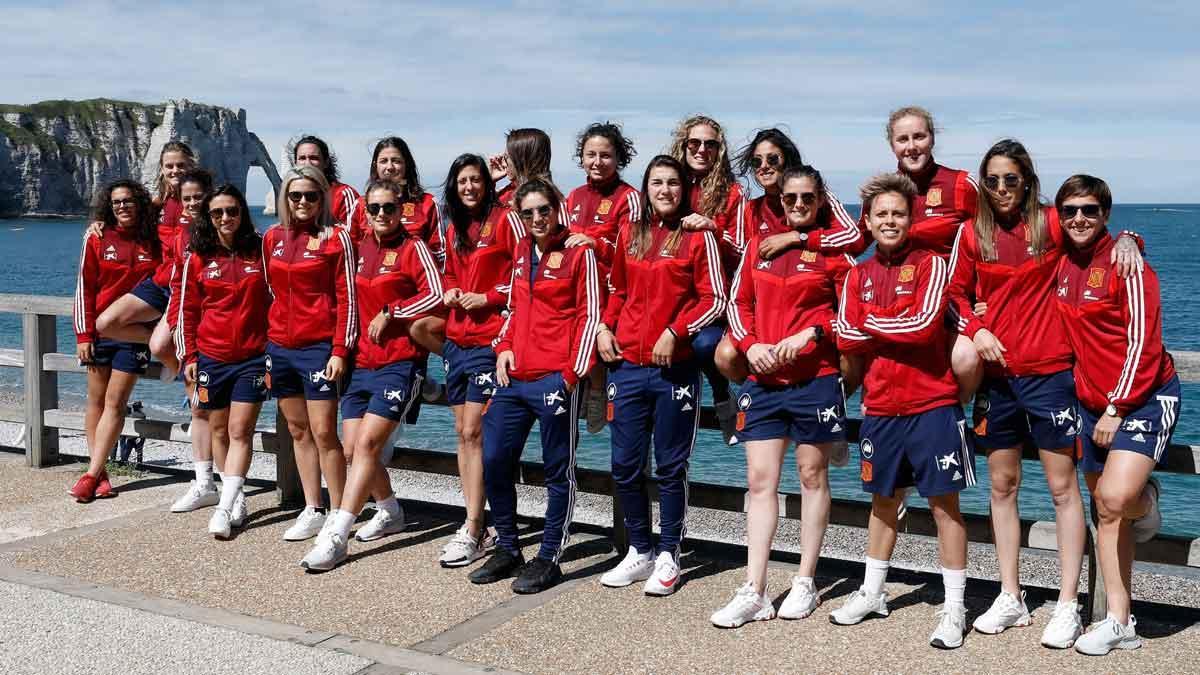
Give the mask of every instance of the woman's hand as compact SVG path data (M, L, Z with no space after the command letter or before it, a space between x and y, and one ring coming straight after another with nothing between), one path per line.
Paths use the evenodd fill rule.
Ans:
M94 344L90 342L77 345L77 359L82 365L89 366L91 365L94 359Z
M509 160L507 154L499 154L488 157L488 163L489 171L494 183L508 177Z
M196 362L190 362L185 365L183 370L185 379L188 384L195 384L197 377L198 366Z
M983 301L977 301L974 306L973 312L977 317L982 318L984 317L987 307L987 303Z
M443 303L448 307L453 307L458 303L464 292L458 288L451 288L446 291L443 296Z
M1136 240L1131 235L1123 234L1118 239L1110 255L1110 262L1115 263L1118 277L1124 279L1130 277L1136 271L1142 271L1144 267L1144 260Z
M596 240L590 236L580 233L575 233L568 236L564 244L566 248L581 246L590 246L595 248Z
M692 213L682 219L681 224L684 230L693 231L707 230L716 232L717 228L715 222L711 219L701 214L696 213Z
M602 327L597 334L597 345L598 353L604 361L612 363L621 360L621 349L616 340L615 335L611 330L606 327Z
M89 235L102 236L104 223L100 221L93 221L88 226L85 235Z
M773 346L762 343L756 343L749 348L746 355L752 371L757 374L766 374L774 371L780 366L779 361L775 352Z
M1109 448L1114 440L1116 431L1119 429L1122 422L1122 418L1118 416L1111 416L1105 413L1097 422L1093 430L1092 439L1096 445L1105 448Z
M386 310L376 315L372 320L368 327L368 338L373 342L377 344L381 343L381 336L389 324L391 319L390 315Z
M506 350L498 356L496 364L496 374L499 385L506 387L510 385L509 370L515 367L515 358L513 350Z
M814 328L811 326L806 328L799 333L788 337L778 343L774 348L774 352L781 365L793 361L801 351L807 347L807 345L815 339L816 333Z
M759 257L763 259L771 259L787 249L800 244L801 240L798 233L794 232L787 232L768 236L760 243L758 251Z
M654 346L652 352L652 361L657 365L666 367L671 365L671 363L675 349L677 338L669 329L664 329Z
M468 292L461 292L458 301L459 306L464 309L470 311L485 307L487 303L487 298L485 294Z
M1006 366L1004 354L1007 350L993 333L985 328L979 330L973 339L973 341L980 356L988 361L999 363L1002 366Z
M325 369L325 376L328 381L337 383L345 372L345 362L342 356L331 356Z
M567 381L565 377L563 379L563 387L564 393L568 394L568 395L572 393L574 389L578 386L578 381L572 383Z

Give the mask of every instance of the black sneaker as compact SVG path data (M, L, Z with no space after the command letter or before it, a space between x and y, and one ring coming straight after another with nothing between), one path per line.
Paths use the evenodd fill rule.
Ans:
M520 552L514 554L503 548L497 547L494 552L482 566L472 572L468 577L471 582L477 584L490 584L513 576L525 563L523 556Z
M558 564L539 557L535 557L521 568L512 585L512 590L519 594L536 594L556 585L562 576L562 571Z

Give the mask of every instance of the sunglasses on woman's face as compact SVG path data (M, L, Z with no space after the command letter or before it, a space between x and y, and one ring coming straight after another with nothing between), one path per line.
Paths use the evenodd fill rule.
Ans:
M1081 213L1085 218L1092 219L1099 217L1102 210L1100 205L1096 204L1086 204L1081 206L1071 205L1064 205L1060 207L1059 212L1061 220L1069 220L1074 218L1077 213Z
M720 141L713 139L702 140L697 138L689 138L686 142L687 149L691 152L695 153L700 151L702 146L705 151L712 152L717 151L720 147Z
M769 167L778 167L782 162L782 156L773 153L768 155L764 158L760 156L753 156L750 160L750 166L754 169L760 169L765 164Z
M522 220L526 222L530 222L534 219L535 215L543 217L547 217L552 213L553 209L552 205L547 204L534 208L528 208L519 210L519 215Z
M782 202L786 207L790 208L794 207L798 200L805 206L813 206L817 201L817 195L813 192L793 193L783 192L780 196Z
M116 209L128 206L131 207L136 205L136 201L133 199L122 199L118 200L112 200L111 204L113 209Z
M288 193L288 199L294 203L299 203L302 199L310 203L316 203L320 201L321 197L321 193L318 191L292 191Z
M385 203L370 203L365 206L366 210L369 215L376 216L382 211L387 216L393 215L397 210L397 205L393 202L389 202Z
M993 175L986 176L983 180L984 186L990 191L997 191L1002 180L1005 187L1010 190L1017 188L1021 182L1021 178L1019 175L1010 173L1003 176L1003 178Z
M223 217L236 218L240 215L240 207L236 206L222 208L218 207L210 209L209 212L210 217L214 222L223 218Z
M188 204L196 202L200 202L204 200L205 196L203 193L199 195L190 195L181 197L181 202Z

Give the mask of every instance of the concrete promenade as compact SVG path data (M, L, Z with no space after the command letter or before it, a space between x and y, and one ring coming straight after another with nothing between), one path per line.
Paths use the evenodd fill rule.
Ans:
M728 599L742 579L741 552L727 545L701 545L685 554L683 585L673 598L646 598L637 586L619 590L600 588L597 577L615 561L606 534L589 526L576 534L564 558L565 583L538 596L514 596L505 583L481 587L466 582L467 570L443 570L434 560L461 518L461 510L402 497L413 527L405 533L368 544L352 543L350 561L330 574L307 575L296 565L310 544L280 541L293 513L279 511L268 488L251 489L249 526L231 542L216 542L205 533L209 510L179 515L165 509L182 488L181 478L153 473L115 478L119 497L79 506L65 494L79 466L31 470L20 455L0 454L0 673L203 673L580 672L1050 672L1200 673L1200 610L1153 603L1135 604L1145 648L1096 659L1041 648L1037 639L1053 605L1053 591L1030 589L1035 626L992 636L970 634L963 649L943 653L926 645L940 599L940 578L925 573L894 571L888 587L892 617L847 628L832 626L826 618L861 579L860 564L822 559L818 581L823 603L812 618L796 622L774 620L727 632L711 627L707 616ZM969 620L985 609L998 589L994 582L971 580L968 585ZM791 563L772 562L770 588L779 601L790 584ZM523 542L530 554L540 533L537 521L523 520Z

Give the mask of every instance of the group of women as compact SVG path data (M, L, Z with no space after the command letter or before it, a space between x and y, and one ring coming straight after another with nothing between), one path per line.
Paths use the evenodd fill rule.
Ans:
M809 617L821 601L814 578L830 510L829 465L847 463L846 398L863 387L860 475L872 503L863 585L829 616L839 626L888 613L884 585L907 490L927 498L937 526L945 599L929 643L948 650L963 643L966 536L957 493L975 483L975 447L987 453L1001 593L972 626L983 634L1031 623L1019 579L1021 449L1037 446L1056 513L1062 589L1040 641L1094 655L1141 646L1130 611L1131 549L1156 532L1158 487L1150 473L1162 458L1179 414L1179 384L1162 341L1158 285L1134 233L1108 234L1112 195L1097 177L1074 175L1046 206L1030 155L1018 141L1002 140L985 153L975 176L934 162L935 122L926 110L907 106L889 116L886 135L899 166L862 186L862 216L856 223L784 132L766 128L734 155L719 122L699 115L680 122L668 152L650 159L638 190L621 179L635 149L615 123L593 123L579 134L575 153L588 182L564 196L550 176L550 138L539 129L512 129L501 156L460 155L449 167L442 206L423 188L408 144L394 136L377 143L363 194L338 181L337 161L321 138L301 137L279 193L279 223L260 235L253 228L245 198L234 186L216 186L184 143L164 147L156 196L134 181L116 181L100 193L81 257L75 316L79 360L89 365L87 429L92 464L70 491L81 503L113 494L104 461L121 428L127 398L153 352L168 374L179 372L191 400L196 479L171 510L215 506L208 531L225 539L247 518L243 490L256 417L267 394L276 399L293 441L306 505L283 539L317 539L300 564L310 571L330 570L346 560L351 529L369 499L377 511L354 535L365 542L403 530L406 522L385 470L399 427L416 416L431 352L444 358L467 518L438 559L446 567L465 566L491 554L468 578L479 584L511 578L516 593L537 593L558 583L576 498L575 455L581 415L592 432L611 427L612 471L631 547L599 583L614 588L641 582L646 595L668 596L680 588L680 544L686 533L688 469L698 429L702 381L707 379L725 439L745 444L749 483L746 581L711 621L728 629L776 616L765 573L778 518L778 487L787 450L794 447L802 492L801 563L777 615L789 620ZM539 425L548 501L540 547L527 561L517 540L515 468L535 420ZM1076 601L1085 530L1076 472L1081 464L1092 495L1110 614L1084 634ZM660 500L657 538L645 494L651 456ZM751 176L763 194L749 200L736 175ZM856 261L873 240L873 256Z

